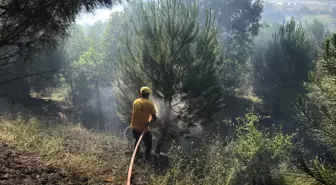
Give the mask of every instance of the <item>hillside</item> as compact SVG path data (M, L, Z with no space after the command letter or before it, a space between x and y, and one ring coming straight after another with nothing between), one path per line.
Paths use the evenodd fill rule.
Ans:
M1 163L1 175L0 179L2 184L102 184L124 184L125 182L127 168L131 154L130 149L125 141L112 136L107 133L93 133L78 126L63 126L50 122L45 122L33 118L26 125L20 121L12 121L9 119L2 118L0 128L1 151L0 155ZM138 178L134 178L137 184L148 184L149 182L142 182L141 176L147 174L146 170L141 170L142 175Z
M28 122L24 122L19 118L14 121L6 117L2 117L0 124L0 157L1 169L0 184L77 184L125 184L129 162L132 151L129 144L127 142L108 133L95 133L85 129L78 125L63 125L48 121L39 119L32 117ZM163 173L156 169L152 166L141 163L136 163L134 167L134 184L171 184L171 177L175 179L173 184L211 184L207 178L193 177L193 169L188 167L180 171L184 164L182 160L184 155L180 152L179 156L172 156L177 165ZM295 184L299 185L303 184L314 185L314 181L306 176L288 172L286 176L286 184ZM209 174L209 177L215 175L220 175L220 170L217 174ZM204 165L211 165L209 160L209 163ZM213 166L214 169L219 166ZM226 182L230 182L229 178Z

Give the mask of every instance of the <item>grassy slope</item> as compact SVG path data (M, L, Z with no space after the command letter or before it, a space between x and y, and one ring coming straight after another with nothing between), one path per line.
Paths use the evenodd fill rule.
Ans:
M21 120L13 121L2 117L0 120L0 139L23 150L35 153L42 158L46 165L50 165L62 170L62 173L68 176L73 176L77 178L84 178L89 180L89 184L100 184L104 183L111 184L125 184L129 162L131 156L132 150L127 142L111 135L107 133L93 133L77 125L68 126L60 125L50 122L45 122L35 119L31 119L29 124L22 124ZM135 177L136 184L163 184L171 184L169 178L176 177L175 184L197 184L198 180L193 178L192 172L186 171L182 172L176 168L164 174L158 174L151 167L142 165L135 165L133 173ZM286 184L301 185L305 184L310 185L315 185L316 183L306 176L294 173L292 174L288 173ZM109 178L109 183L106 182Z
M0 125L0 140L6 141L12 145L24 150L33 152L41 156L46 164L51 165L64 170L64 173L76 176L82 176L89 179L89 184L95 184L104 182L108 179L114 184L125 184L128 166L131 154L129 146L126 142L106 133L93 133L86 130L79 126L55 126L55 123L42 122L35 119L31 120L29 124L20 124L20 121L12 121L2 118ZM151 184L150 179L145 177L149 177L150 168L141 167L141 171L135 171L134 173L139 175L135 179L138 184Z

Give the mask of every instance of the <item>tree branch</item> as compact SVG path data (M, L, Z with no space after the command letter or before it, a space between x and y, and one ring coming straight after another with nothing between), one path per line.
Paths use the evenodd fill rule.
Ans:
M53 69L51 70L46 70L48 71L34 73L22 75L11 79L3 82L0 82L0 85L4 85L14 81L19 80L23 78L34 76L40 76L44 77L43 74L44 73L53 72L58 70L60 69Z

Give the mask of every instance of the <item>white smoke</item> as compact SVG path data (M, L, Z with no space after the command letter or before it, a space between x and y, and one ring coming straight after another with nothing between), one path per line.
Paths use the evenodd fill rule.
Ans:
M185 129L185 125L187 125L188 124L182 121L184 120L176 118L182 113L181 111L186 107L185 103L181 102L180 97L178 97L174 98L171 104L171 107L161 99L157 97L151 97L151 98L157 111L158 120L159 124L162 124L162 121L168 122L174 125L171 125L171 128L174 128L180 131ZM199 137L203 132L203 127L198 123L194 123L195 127L192 127L188 129L189 133L184 135L180 135L181 139L185 137Z
M110 86L106 86L108 87L99 87L99 99L105 122L105 124L106 128L116 134L121 135L121 132L122 128L120 128L121 123L116 113L117 111L116 103L116 99L115 94L112 87Z

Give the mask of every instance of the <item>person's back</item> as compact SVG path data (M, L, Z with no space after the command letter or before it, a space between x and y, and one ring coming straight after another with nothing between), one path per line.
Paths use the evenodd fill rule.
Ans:
M152 136L148 126L148 124L156 120L157 119L156 114L156 110L154 105L152 101L148 100L151 90L147 87L141 87L140 92L141 98L136 99L133 104L131 125L130 125L132 132L132 134L135 140L134 145L134 149L142 133L143 132L144 132L143 139L146 148L145 153L145 159L150 159L150 155L152 146Z
M153 102L145 98L139 98L134 101L133 106L132 114L131 127L132 129L137 131L139 132L146 131L144 132L149 131L148 124L152 115L156 114L156 111Z

